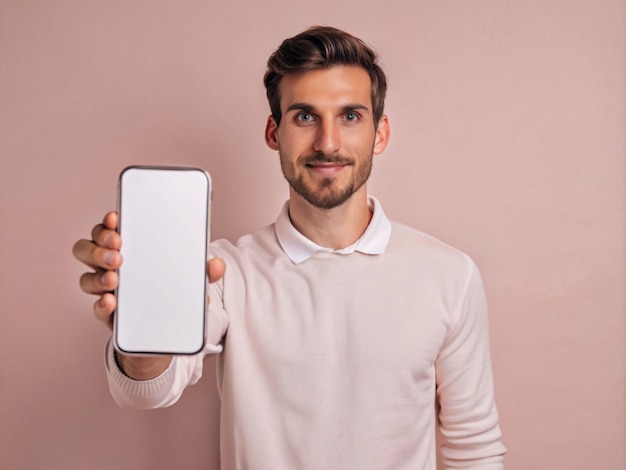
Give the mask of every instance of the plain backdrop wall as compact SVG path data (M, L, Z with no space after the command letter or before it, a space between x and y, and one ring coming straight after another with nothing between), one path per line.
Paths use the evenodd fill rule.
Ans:
M120 410L109 397L103 370L103 348L108 333L90 314L93 300L78 290L78 277L85 269L71 257L71 245L114 207L117 175L126 164L195 164L211 171L215 184L212 235L231 239L273 221L287 194L275 154L263 146L263 130L268 111L261 80L266 59L282 40L313 24L333 24L362 37L380 52L390 83L387 111L392 125L392 144L376 161L370 191L381 199L389 216L432 234L472 255L482 269L489 298L496 392L508 453L506 469L616 470L626 468L625 401L624 102L625 8L620 0L330 1L158 1L3 0L0 4L0 463L2 469L218 469L218 409L213 358L206 358L205 377L169 409L148 412Z

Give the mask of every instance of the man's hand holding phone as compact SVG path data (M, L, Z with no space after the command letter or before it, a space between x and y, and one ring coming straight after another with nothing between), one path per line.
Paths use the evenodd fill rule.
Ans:
M123 260L122 237L119 232L120 219L117 212L107 212L102 223L93 227L91 240L79 240L73 247L73 256L93 270L80 276L80 288L86 293L99 296L93 307L94 315L115 333L119 333L120 323L113 313L122 308L127 323L133 325L130 330L124 330L124 343L121 347L116 343L116 357L121 368L130 377L139 380L151 379L161 374L171 362L171 354L179 354L176 344L181 344L183 348L188 348L187 337L192 334L189 344L197 344L198 325L203 329L205 312L194 306L191 311L184 306L178 309L178 303L174 301L175 308L160 309L162 303L171 302L172 294L169 282L159 288L154 288L145 281L151 273L145 269L144 264L159 263L160 254L170 251L169 247L180 241L175 238L171 244L160 235L175 223L187 228L189 220L170 219L169 226L160 216L160 209L149 221L149 230L137 236L137 229L130 233L135 236L133 250L126 253L131 259L147 245L155 243L148 258L139 258L142 262L133 266L125 285L126 303L123 309L116 292L124 275ZM170 342L170 330L177 328L181 321L185 324L185 315L203 319L201 324L194 319L195 328L183 330L182 343L173 343L174 347L160 344ZM226 268L221 258L210 259L200 273L203 280L205 271L211 283L221 278ZM175 260L174 264L160 263L161 278L169 276L170 268L175 272L181 260L174 255L175 251L166 256ZM200 287L198 281L191 279L196 287L192 292L195 297L200 296L202 305L206 303L205 289ZM144 219L144 209L132 214L132 221ZM171 278L174 285L178 280L186 272L180 272ZM193 253L193 258L207 254L199 248ZM148 349L131 349L138 344L143 345L147 339ZM176 193L164 201L169 205L171 200L178 197ZM186 298L179 295L180 303L185 304ZM195 350L183 349L180 353L191 353ZM126 344L131 347L128 351L123 348ZM178 211L167 208L171 214ZM155 192L152 197L162 197ZM164 327L158 327L159 322L163 322ZM203 227L200 221L195 227ZM146 308L151 303L153 308Z

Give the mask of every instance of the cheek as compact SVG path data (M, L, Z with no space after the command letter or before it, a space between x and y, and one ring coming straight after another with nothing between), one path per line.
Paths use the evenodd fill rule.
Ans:
M313 144L314 137L311 131L304 129L287 129L277 134L277 140L280 151L290 158L295 158L301 154L308 154Z
M365 153L370 154L375 143L375 133L371 132L368 133L364 132L349 132L345 134L342 142L345 149L349 151L361 154Z
M281 131L280 128L276 135L277 142L281 150L281 151L285 152L289 150L293 147L293 143L294 139L293 133L283 129Z

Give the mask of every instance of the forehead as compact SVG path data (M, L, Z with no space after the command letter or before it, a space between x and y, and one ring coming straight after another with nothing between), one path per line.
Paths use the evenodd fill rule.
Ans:
M349 103L362 105L371 110L371 92L372 86L370 77L366 70L358 66L349 66L339 65L324 69L314 70L300 74L287 76L282 79L279 85L281 101L281 109L285 110L295 103L305 103L314 107L331 106L342 106Z

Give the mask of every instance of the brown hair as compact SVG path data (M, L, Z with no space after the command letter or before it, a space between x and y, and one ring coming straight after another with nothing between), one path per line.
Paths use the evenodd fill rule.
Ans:
M291 38L284 40L280 46L270 57L267 63L267 70L264 77L264 83L272 115L278 125L281 119L279 84L283 76L300 74L310 71L329 68L336 65L358 65L367 71L370 77L372 87L371 94L374 122L376 126L383 113L387 86L385 74L378 63L378 58L375 52L360 39L336 28L323 26L315 26Z

